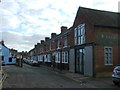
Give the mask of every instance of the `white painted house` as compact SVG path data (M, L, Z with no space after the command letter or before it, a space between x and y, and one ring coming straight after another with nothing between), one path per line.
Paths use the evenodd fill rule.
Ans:
M9 49L10 48L8 48L4 45L4 41L0 41L0 62L4 62L6 64L16 64L16 58L14 57L12 57L12 55Z

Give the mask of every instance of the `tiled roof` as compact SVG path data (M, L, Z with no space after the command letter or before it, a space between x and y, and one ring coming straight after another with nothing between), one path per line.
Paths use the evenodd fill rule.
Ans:
M107 11L98 10L92 9L81 7L79 7L78 12L77 14L81 14L79 13L81 12L90 19L93 24L97 26L101 26L114 27L120 27L118 21L119 16L117 15L120 15L120 13Z

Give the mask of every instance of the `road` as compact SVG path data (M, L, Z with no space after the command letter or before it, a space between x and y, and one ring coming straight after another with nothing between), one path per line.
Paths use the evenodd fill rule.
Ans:
M105 86L112 88L115 88L117 90L118 88L119 87L115 86L111 83L107 85L105 85L106 80L105 82L102 81L102 85L100 81L99 83L99 80L95 79L97 80L87 80L86 79L87 83L83 84L80 83L70 79L64 76L57 72L56 72L46 69L45 68L40 66L41 67L35 67L24 64L22 68L20 67L19 67L12 65L7 65L3 67L6 73L7 73L7 77L3 83L3 88L99 88L104 85Z

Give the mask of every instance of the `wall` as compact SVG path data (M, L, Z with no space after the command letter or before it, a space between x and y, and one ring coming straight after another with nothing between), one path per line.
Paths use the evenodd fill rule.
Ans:
M120 47L118 43L118 29L112 28L99 27L95 27L95 34L96 32L95 36L96 40L96 45L94 50L95 54L96 71L97 72L111 72L113 69L115 65L120 64L120 60L119 62L120 56L119 58L118 51L120 50L119 47ZM104 62L104 48L105 46L110 47L112 47L112 52L113 50L112 54L112 58L113 64L111 65L105 65Z

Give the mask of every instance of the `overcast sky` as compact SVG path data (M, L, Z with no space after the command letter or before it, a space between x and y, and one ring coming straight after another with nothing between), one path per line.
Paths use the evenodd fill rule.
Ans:
M60 27L63 26L67 26L68 28L72 26L79 6L96 9L109 11L118 12L118 4L119 0L2 0L0 4L0 33L1 33L0 37L4 40L7 47L9 48L13 48L19 51L28 51L32 49L36 43L40 42L40 40L44 39L44 38L49 36L50 38L51 33L54 32L58 34L60 33Z

